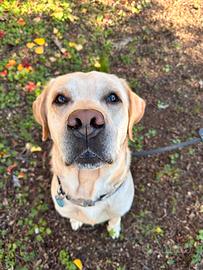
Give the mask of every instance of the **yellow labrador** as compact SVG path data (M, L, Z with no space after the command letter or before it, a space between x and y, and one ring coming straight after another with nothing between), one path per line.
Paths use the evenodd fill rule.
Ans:
M50 81L46 88L36 100L33 104L33 109L34 115L37 121L42 127L42 139L46 140L49 135L54 144L51 152L53 177L51 187L51 193L56 209L62 216L70 219L71 226L73 230L77 230L83 223L92 225L103 222L108 221L108 225L107 229L112 232L114 238L118 237L120 232L120 224L121 218L130 208L133 200L134 192L133 180L129 169L130 163L130 152L128 146L128 138L132 139L132 131L133 125L141 119L144 113L145 107L145 102L132 91L124 80L119 78L114 75L94 71L87 73L77 72L60 76Z

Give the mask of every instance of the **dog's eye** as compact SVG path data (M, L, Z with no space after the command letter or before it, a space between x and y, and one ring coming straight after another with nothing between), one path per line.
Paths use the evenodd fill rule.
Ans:
M63 105L69 102L69 99L63 95L62 94L58 94L60 95L57 95L54 101L55 104L59 105Z
M114 93L112 93L108 95L105 99L107 103L117 103L121 101L119 97Z

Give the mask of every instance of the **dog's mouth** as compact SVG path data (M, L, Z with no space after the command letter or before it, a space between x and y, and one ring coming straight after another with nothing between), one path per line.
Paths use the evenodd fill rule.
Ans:
M100 167L105 164L111 164L113 161L110 159L106 159L100 155L99 155L88 148L81 153L75 157L71 163L72 164L68 164L66 163L67 167L69 165L76 164L78 167L83 168L87 168L92 169Z

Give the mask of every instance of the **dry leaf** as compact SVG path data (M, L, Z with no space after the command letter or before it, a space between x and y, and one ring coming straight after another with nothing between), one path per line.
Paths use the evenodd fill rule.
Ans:
M17 22L19 25L24 26L26 23L24 19L23 18L19 18Z
M0 72L0 76L4 77L7 76L8 73L7 70L4 70Z
M82 263L80 259L76 259L72 262L79 268L77 269L82 270L83 268Z
M38 38L34 39L34 41L36 44L41 46L45 44L45 39L43 38Z
M8 174L12 174L11 173L17 166L17 164L15 163L13 164L9 166L8 166L6 170Z
M40 55L41 54L45 53L44 52L44 48L41 46L39 46L35 48L35 53Z
M25 87L26 91L31 92L35 90L36 88L36 84L33 82L29 81Z
M16 65L16 61L12 59L10 60L9 61L6 65L7 68L12 67Z
M25 146L27 150L29 150L31 152L38 152L42 151L41 147L36 145L34 145L30 143L26 143L26 146Z
M32 42L29 42L26 44L27 48L31 49L36 45Z
M100 68L101 66L101 65L97 59L94 64L94 65L96 68Z
M22 64L19 64L17 68L18 71L22 71L24 67L23 66Z
M25 177L25 173L22 171L20 171L18 175L19 180L20 178L24 178Z

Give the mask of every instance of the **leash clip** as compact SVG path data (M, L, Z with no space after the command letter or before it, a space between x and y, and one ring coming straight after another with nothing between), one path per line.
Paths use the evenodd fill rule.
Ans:
M203 128L200 128L198 132L200 137L203 143Z

